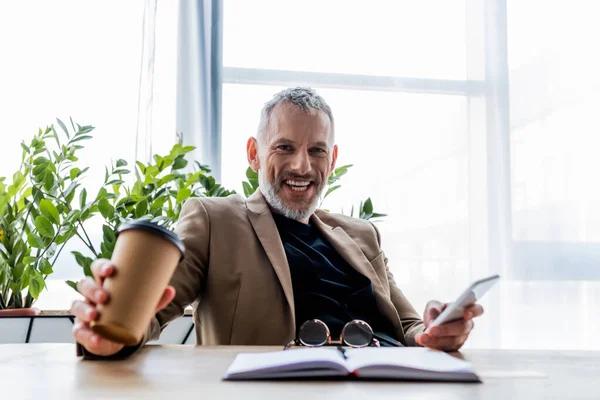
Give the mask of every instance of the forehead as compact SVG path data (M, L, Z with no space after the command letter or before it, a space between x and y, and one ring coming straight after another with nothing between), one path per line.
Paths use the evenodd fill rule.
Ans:
M281 139L297 142L314 142L321 141L333 145L334 139L333 127L329 118L325 112L321 110L309 112L302 110L293 104L283 103L275 106L271 112L268 129L266 131L266 142L272 142Z

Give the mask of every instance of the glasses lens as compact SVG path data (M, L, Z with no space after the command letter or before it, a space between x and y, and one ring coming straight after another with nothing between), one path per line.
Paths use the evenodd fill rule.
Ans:
M298 336L299 341L306 346L321 346L327 343L329 335L329 331L326 325L322 321L318 320L309 320L304 323L300 328Z
M343 340L346 345L354 347L364 347L369 345L372 341L373 336L373 332L370 326L366 322L358 320L355 320L350 322L344 327L343 332Z

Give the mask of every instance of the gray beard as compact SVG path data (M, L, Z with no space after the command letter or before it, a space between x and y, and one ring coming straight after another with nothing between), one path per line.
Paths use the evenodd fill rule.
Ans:
M272 208L278 213L290 219L299 221L307 218L311 216L317 208L322 188L318 192L314 200L306 210L297 210L286 206L277 194L276 189L272 183L267 180L262 170L259 170L259 188L265 199L271 208Z

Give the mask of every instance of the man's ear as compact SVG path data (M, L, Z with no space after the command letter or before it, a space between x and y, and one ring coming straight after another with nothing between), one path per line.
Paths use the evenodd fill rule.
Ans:
M259 170L260 166L258 154L258 144L256 138L250 137L247 142L247 158L250 166L252 170L256 172Z
M332 152L332 158L329 173L330 176L332 174L335 169L338 153L338 146L336 145L334 145Z

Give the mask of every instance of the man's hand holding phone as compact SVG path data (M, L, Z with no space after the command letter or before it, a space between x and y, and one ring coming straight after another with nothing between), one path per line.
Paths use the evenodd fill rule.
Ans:
M483 311L483 307L475 302L480 299L486 294L488 290L498 282L500 277L497 274L489 277L475 281L452 303L443 303L433 300L427 303L424 314L424 319L425 331L415 337L416 342L423 346L446 351L455 351L460 349L467 339L474 326L473 319L482 315Z
M424 314L424 318L425 332L416 336L415 340L422 346L445 351L457 351L463 346L474 326L473 319L483 314L483 310L482 306L478 304L474 304L466 308L461 319L456 320L435 326L430 329L428 329L432 323L450 304L432 300L427 303Z

